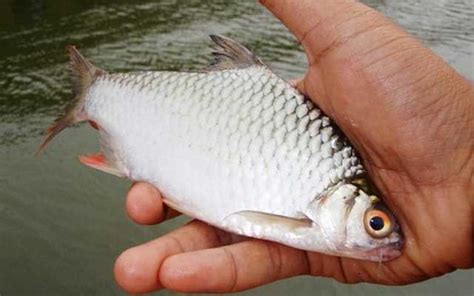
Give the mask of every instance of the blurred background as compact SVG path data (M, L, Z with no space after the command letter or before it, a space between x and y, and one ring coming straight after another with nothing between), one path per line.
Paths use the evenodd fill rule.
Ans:
M77 45L83 54L99 66L110 71L153 70L182 70L199 69L207 63L210 45L207 34L228 35L248 46L284 78L294 78L304 73L306 62L301 49L285 28L254 1L215 1L193 0L186 1L98 0L0 0L0 295L99 295L123 294L113 280L112 267L115 259L124 249L159 236L183 223L185 217L157 226L144 227L134 225L124 214L124 195L131 182L86 168L76 161L76 155L98 151L97 134L85 124L65 131L41 157L34 157L42 132L70 100L71 91L64 46L71 44ZM472 0L443 0L379 1L362 1L381 11L420 39L464 75L474 79L474 5ZM387 287L367 284L343 285L330 279L303 277L290 279L238 294L249 295L473 295L473 270L460 271L421 283L404 287ZM163 296L175 293L164 291Z

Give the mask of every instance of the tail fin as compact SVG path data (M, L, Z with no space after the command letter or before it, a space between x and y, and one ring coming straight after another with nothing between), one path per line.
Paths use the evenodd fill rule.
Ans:
M72 105L67 108L63 114L55 120L51 126L47 129L45 137L38 149L36 154L41 153L52 139L64 129L69 126L75 123L86 120L85 115L83 111L86 92L96 76L104 74L106 72L96 67L84 58L74 46L68 46L67 49L69 54L70 64L72 72L73 88L73 94L74 96Z

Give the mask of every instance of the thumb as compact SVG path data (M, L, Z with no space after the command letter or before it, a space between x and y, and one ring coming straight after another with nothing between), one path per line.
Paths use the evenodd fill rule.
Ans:
M284 0L260 0L260 2L278 18L295 36L304 48L308 56L310 64L316 59L342 43L350 37L354 37L357 33L363 33L373 27L383 23L388 23L384 16L364 4L351 0L300 0L296 1Z
M440 58L414 38L376 11L358 1L350 0L261 0L262 4L284 23L300 42L307 54L309 65L307 73L298 87L318 104L338 125L350 139L366 161L372 164L374 168L382 168L386 171L401 172L420 183L443 179L447 172L454 172L466 162L461 153L445 153L451 151L468 150L465 138L456 134L457 130L469 128L467 121L461 125L456 118L472 105L473 86Z
M335 120L346 134L361 151L361 142L384 138L385 143L398 140L380 136L388 130L393 130L393 125L399 118L387 118L386 111L394 101L383 95L391 90L381 89L387 87L398 89L403 82L399 80L391 83L380 84L376 81L384 81L384 77L389 77L411 62L405 59L397 63L384 61L385 57L396 56L402 46L398 42L409 42L418 43L376 11L356 1L350 0L301 0L297 1L283 0L261 0L262 4L268 8L293 33L305 50L308 59L309 67L304 79L297 86L315 101L331 118ZM371 117L367 116L367 110L371 110ZM365 133L363 138L359 131ZM412 45L404 47L412 49ZM373 127L375 121L378 128ZM396 97L392 90L392 97ZM388 64L394 69L389 69ZM380 142L373 145L379 146Z
M413 62L413 52L419 52L422 47L418 42L389 21L381 14L361 3L351 0L300 0L296 1L284 0L261 0L262 4L268 8L295 36L305 50L309 65L308 73L298 86L308 95L327 113L344 129L345 125L360 126L364 122L352 122L350 125L347 119L367 121L367 116L357 116L375 107L379 113L384 111L391 101L384 97L380 99L377 95L392 90L380 89L386 87L396 88L403 82L397 79L396 83L388 83L378 86L376 82L384 80L388 76L410 66ZM355 111L355 117L345 114L347 109ZM388 63L387 58L391 57L400 61ZM408 58L399 58L400 52L408 54ZM391 70L385 65L390 64ZM414 76L410 75L409 80Z

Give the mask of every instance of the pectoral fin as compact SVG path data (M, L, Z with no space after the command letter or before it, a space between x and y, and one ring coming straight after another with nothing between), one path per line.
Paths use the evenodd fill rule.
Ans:
M125 176L118 169L109 164L103 154L99 153L95 154L94 154L79 156L79 161L83 164L101 171L112 174L121 177Z
M293 230L296 228L304 228L313 226L311 220L307 219L300 219L277 215L262 212L252 211L242 211L231 214L224 219L228 221L234 220L234 222L239 223L250 223L254 225L259 225L265 227L272 227L279 228L282 230Z

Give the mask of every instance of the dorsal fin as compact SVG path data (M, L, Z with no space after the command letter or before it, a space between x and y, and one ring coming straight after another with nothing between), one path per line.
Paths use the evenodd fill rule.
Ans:
M256 65L264 65L260 59L253 53L247 48L235 41L227 37L219 35L210 35L210 37L217 46L216 50L212 52L213 58L210 63L206 70L209 71L219 70L240 68L244 68Z

